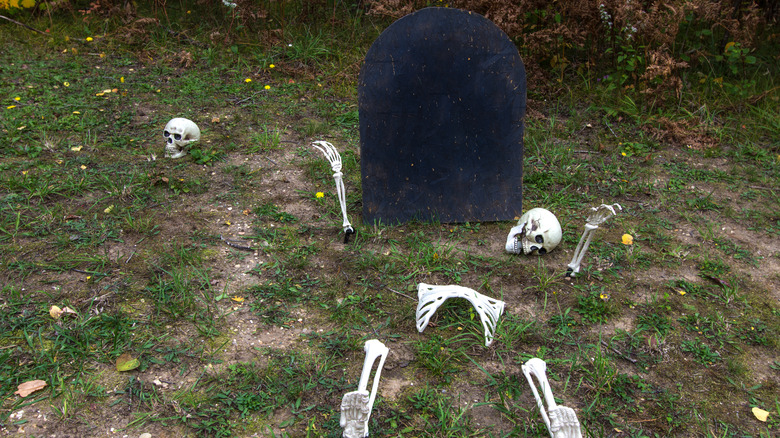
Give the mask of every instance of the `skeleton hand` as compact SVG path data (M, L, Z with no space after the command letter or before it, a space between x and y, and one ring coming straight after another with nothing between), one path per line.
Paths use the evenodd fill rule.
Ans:
M548 410L548 412L550 423L550 431L553 438L581 438L582 436L579 422L575 412L571 408L563 406L558 406Z
M366 391L354 391L345 394L342 400L341 407L340 426L344 429L342 437L346 438L362 438L368 436L368 420L370 411L369 402L369 393Z
M616 208L618 211L622 211L622 206L616 203L611 205L603 204L597 207L591 207L592 212L587 219L587 223L592 225L597 226L604 222L611 217L617 215Z

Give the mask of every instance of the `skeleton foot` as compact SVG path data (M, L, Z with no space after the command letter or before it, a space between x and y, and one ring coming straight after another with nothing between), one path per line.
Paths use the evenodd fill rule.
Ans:
M559 406L556 408L551 409L548 411L550 422L550 431L553 438L582 438L580 424L574 410L568 407L563 406Z
M558 406L555 401L549 382L546 375L546 363L542 360L538 358L532 358L522 365L522 370L526 377L535 398L543 420L547 427L550 434L551 438L581 438L580 424L573 409L563 406ZM537 386L532 379L536 378L541 389L542 395L540 396ZM543 398L547 405L546 410L543 402Z
M370 413L370 409L369 404L370 396L367 391L353 391L345 394L342 400L341 407L340 426L344 429L342 437L347 438L362 438L368 436L368 421Z
M343 396L341 407L340 426L344 429L342 437L347 438L363 438L369 435L368 423L375 399L382 368L389 350L383 343L375 339L366 342L364 348L366 355L357 391L348 393ZM376 359L380 359L374 376L371 393L367 391L368 383Z

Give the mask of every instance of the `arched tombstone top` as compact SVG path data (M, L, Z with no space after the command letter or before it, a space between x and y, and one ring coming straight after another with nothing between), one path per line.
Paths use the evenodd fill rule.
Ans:
M526 78L523 63L514 44L495 24L479 14L451 8L427 8L401 18L386 29L369 49L361 70L358 88L363 196L363 220L368 223L379 220L385 223L405 222L412 219L432 219L451 222L510 220L522 214L522 185L523 121L526 105Z

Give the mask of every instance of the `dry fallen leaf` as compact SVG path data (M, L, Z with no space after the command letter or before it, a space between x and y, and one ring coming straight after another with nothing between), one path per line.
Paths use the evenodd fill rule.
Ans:
M139 367L141 362L138 359L134 358L128 353L124 353L118 357L116 361L116 366L117 370L121 372L125 371L129 371Z
M25 397L29 395L34 392L44 388L48 384L42 380L31 380L33 381L28 381L18 385L18 390L14 393L22 396L20 397Z
M231 299L236 302L240 303L244 301L244 298L239 296L233 296Z
M754 415L759 421L766 422L769 414L769 412L760 408L757 407L751 408Z
M49 312L50 316L55 319L59 319L63 314L71 314L76 315L77 313L76 311L68 307L62 308L62 309L57 306L52 305Z

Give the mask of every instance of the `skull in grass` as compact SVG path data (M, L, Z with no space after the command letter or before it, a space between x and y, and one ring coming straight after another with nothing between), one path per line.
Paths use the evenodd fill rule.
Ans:
M541 208L534 208L529 210L524 214L520 218L517 225L511 229L508 235L505 248L508 253L531 255L531 254L542 255L547 253L554 249L560 242L562 238L562 228L556 216L548 210Z
M186 153L185 148L192 142L200 140L200 131L197 125L189 119L183 118L174 118L166 124L163 134L166 141L165 152L165 157L176 158L183 157Z

